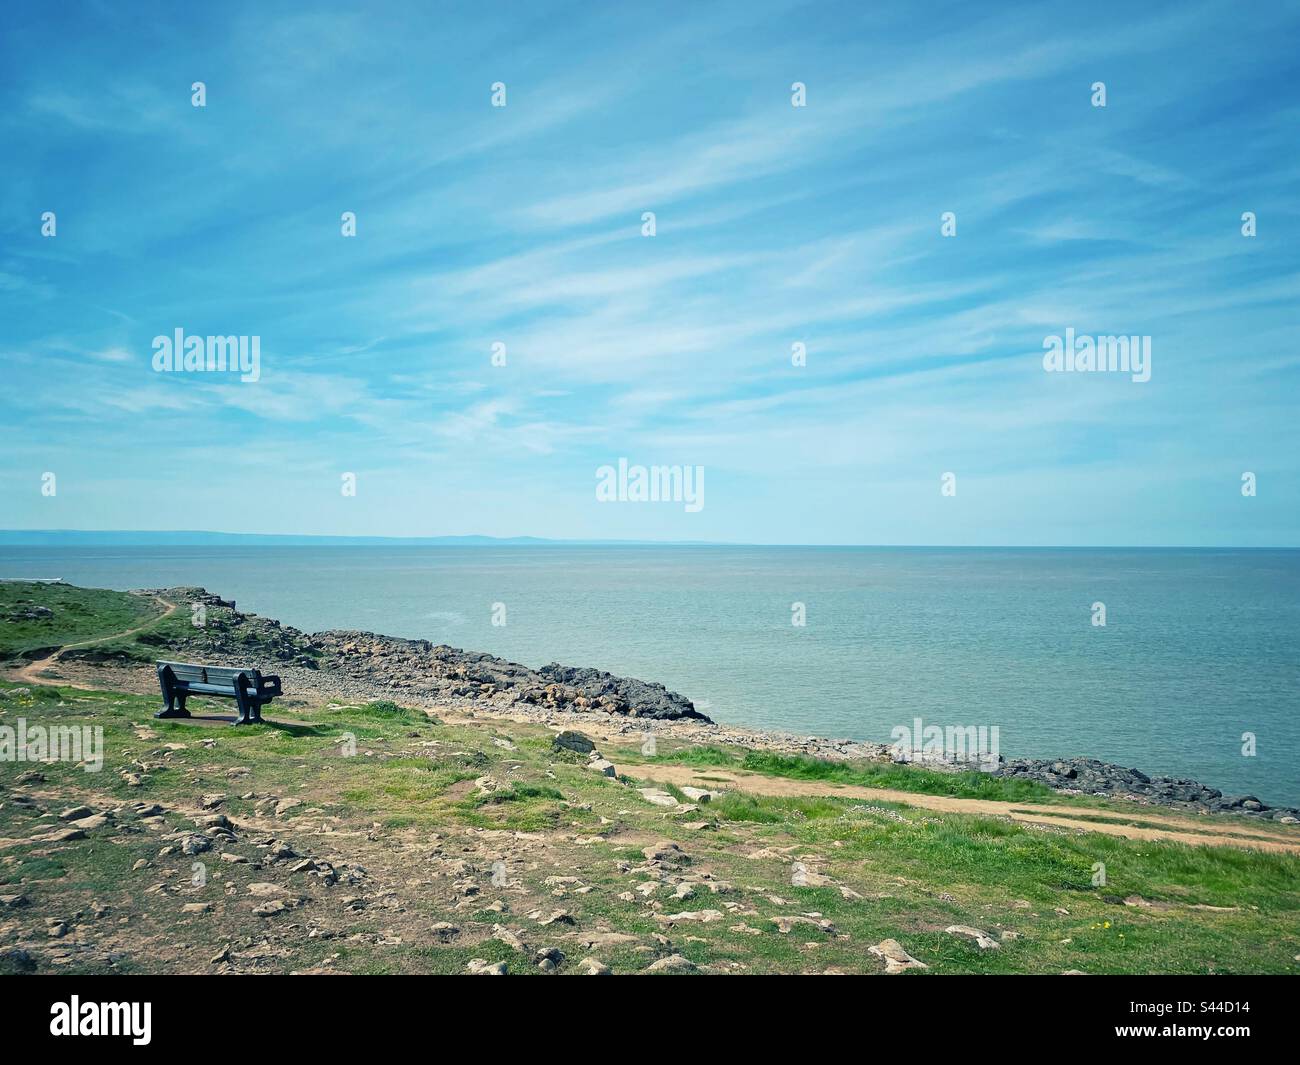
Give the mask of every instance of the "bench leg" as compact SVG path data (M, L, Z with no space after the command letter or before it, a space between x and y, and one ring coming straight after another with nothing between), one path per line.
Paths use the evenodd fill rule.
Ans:
M158 719L181 718L191 718L190 714L185 707L186 695L172 695L167 698L167 705L160 711L153 716Z
M237 690L236 699L238 710L238 717L233 724L237 726L257 723L257 718L254 717L253 710L256 704L248 699L241 688L245 682L242 675L238 682L239 686Z

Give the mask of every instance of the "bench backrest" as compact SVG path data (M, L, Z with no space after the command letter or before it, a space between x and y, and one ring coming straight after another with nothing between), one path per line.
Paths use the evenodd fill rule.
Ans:
M170 670L175 680L186 683L195 683L234 686L236 678L242 673L255 683L260 675L255 669L172 662L158 662L159 670L166 668Z

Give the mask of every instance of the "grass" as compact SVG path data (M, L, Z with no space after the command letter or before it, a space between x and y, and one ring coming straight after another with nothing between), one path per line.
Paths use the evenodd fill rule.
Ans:
M13 660L33 656L33 652L53 649L65 644L82 642L131 628L159 615L162 611L153 600L116 591L24 582L2 582L0 586L0 660ZM42 614L51 610L51 616L24 617L30 613Z
M860 761L836 761L764 751L738 751L716 746L702 746L683 749L642 761L743 770L791 779L832 783L954 797L1027 803L1040 802L1059 802L1063 797L1044 785L1034 781L994 776L976 771L948 773L912 766ZM630 751L626 760L631 763L639 760Z
M509 961L512 971L529 971L516 952L489 937L499 922L574 954L562 930L543 930L524 914L566 908L581 929L618 929L652 946L654 933L669 935L674 950L705 966L744 972L879 971L865 946L894 937L936 973L1063 972L1295 972L1300 943L1300 861L1289 855L1135 841L968 815L933 816L907 805L838 797L770 797L728 791L694 814L676 815L642 802L632 789L551 752L545 728L515 724L444 724L392 703L323 707L294 714L293 729L219 727L151 720L152 697L38 688L25 695L0 687L0 722L94 723L105 729L106 768L98 776L61 763L43 766L42 811L7 802L0 806L0 838L22 841L58 826L56 811L82 800L98 807L148 799L174 810L213 790L228 794L222 809L238 824L256 821L260 796L298 797L306 814L272 830L304 854L332 848L373 871L364 891L399 902L399 909L341 910L341 901L360 889L338 887L313 899L307 917L255 922L220 885L276 878L275 868L224 867L213 898L221 913L177 922L191 862L159 860L159 836L119 817L118 832L52 848L29 841L0 848L0 883L33 899L19 919L47 951L42 922L106 902L127 924L79 927L81 942L110 934L121 963L110 966L93 949L74 956L65 971L208 971L208 960L224 943L273 945L275 971L322 965L355 972L457 972L473 957ZM619 872L620 861L638 865L646 840L676 839L693 859L687 871L731 886L715 896L702 881L694 899L623 897L643 875ZM437 862L463 856L484 903L496 895L486 871L496 859L510 867L509 914L467 910L450 891L459 873L429 880ZM999 950L983 952L943 932L951 923L1016 933ZM752 759L734 761L816 780L851 779L797 759ZM820 912L836 926L831 936L809 927L781 935L772 916ZM643 970L647 955L622 944L595 952L618 973ZM709 908L725 912L721 922L664 926L654 915ZM835 880L834 887L799 887L791 879L796 855ZM428 930L435 921L453 921L472 942L432 943ZM120 774L141 760L149 767L134 788ZM24 766L0 762L0 780L8 789ZM325 928L332 949L289 928ZM1168 906L1149 910L1122 905L1132 894ZM556 878L577 877L587 893L554 886ZM501 786L481 795L473 782L486 775ZM508 753L491 742L504 731L518 747ZM182 898L148 889L169 880ZM1097 863L1105 863L1107 884L1092 884ZM340 754L347 736L356 737L356 756ZM688 833L683 822L704 817L706 828ZM309 834L321 822L333 826L324 837ZM169 812L174 829L189 822Z

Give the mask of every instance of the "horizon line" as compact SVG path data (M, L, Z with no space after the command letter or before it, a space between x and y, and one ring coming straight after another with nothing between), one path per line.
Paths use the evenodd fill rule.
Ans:
M538 545L571 546L662 546L915 549L1040 550L1087 550L1300 551L1300 545L1178 544L1055 544L809 543L561 537L541 537L528 535L496 536L484 534L442 534L422 536L397 536L372 534L231 532L218 530L181 529L165 530L101 529L0 529L0 546L26 547L63 546L34 538L76 540L87 546L95 545L95 538L118 538L97 546L208 546L204 544L160 544L159 539L208 538L218 544L221 540L296 541L334 541L319 546L452 546L473 544L515 546ZM147 542L131 543L129 537L147 538ZM311 546L307 544L285 544L284 546Z

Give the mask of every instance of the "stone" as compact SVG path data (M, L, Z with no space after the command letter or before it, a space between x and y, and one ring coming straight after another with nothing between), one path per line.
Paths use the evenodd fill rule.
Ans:
M771 917L772 922L782 934L788 934L797 926L809 926L828 934L835 934L835 928L829 920L820 919L799 915Z
M567 750L579 754L585 755L595 750L595 743L584 734L573 730L564 730L555 736L552 741L553 748L557 750Z
M597 758L590 761L586 767L604 776L615 779L617 779L617 772L615 764L603 758Z
M209 836L202 834L188 834L181 839L181 850L185 855L193 856L211 849L213 841Z
M28 951L20 948L12 948L0 954L0 961L6 962L21 972L34 972L37 967L36 961Z
M68 842L85 839L85 833L81 828L73 827L44 834L35 838L38 842L59 843Z
M499 925L493 925L493 934L492 938L520 952L526 952L527 948L521 938L514 932L507 927Z
M945 933L953 935L965 936L974 940L980 950L1000 949L1000 944L987 933L983 931L969 926L959 925L952 925L945 928Z
M441 942L447 943L460 935L460 928L448 922L437 922L430 926L431 933Z
M610 975L612 972L610 968L594 957L588 957L581 960L578 965L579 975Z
M655 914L654 919L658 922L664 924L671 924L687 922L709 923L723 919L723 912L713 909L705 909L697 911L685 911L673 914Z
M696 965L688 959L679 954L673 954L654 962L643 971L647 973L686 973L698 971Z
M680 789L683 794L693 802L702 804L710 802L714 797L714 793L708 790L698 788L689 786L683 786Z
M286 888L278 884L267 882L255 882L248 885L248 892L253 895L259 897L283 897L289 894Z
M214 906L209 902L191 902L183 905L181 909L181 913L198 914L205 914L211 912Z
M639 793L645 801L655 805L673 807L677 806L677 800L670 794L661 789L653 788L639 789Z
M901 945L895 939L887 939L878 944L868 948L868 952L885 960L885 974L894 974L901 973L913 968L925 969L929 966L909 955Z
M94 812L89 806L82 805L70 808L65 810L58 815L60 820L71 821L75 821L92 815Z
M473 975L508 975L508 969L505 962L489 963L486 959L478 958L473 958L466 964L466 973Z
M638 942L638 937L628 933L609 931L595 931L577 934L577 940L585 949L606 949L632 945Z
M671 841L662 841L641 850L647 862L656 862L678 864L689 864L691 860L682 850L679 845Z

